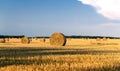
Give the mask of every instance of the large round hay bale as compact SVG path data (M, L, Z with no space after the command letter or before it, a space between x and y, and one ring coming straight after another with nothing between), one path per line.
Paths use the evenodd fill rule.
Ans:
M56 32L54 33L50 36L50 45L60 46L64 46L66 43L66 38L65 37L62 33Z
M21 40L21 43L26 44L30 43L29 39L27 37L23 37Z

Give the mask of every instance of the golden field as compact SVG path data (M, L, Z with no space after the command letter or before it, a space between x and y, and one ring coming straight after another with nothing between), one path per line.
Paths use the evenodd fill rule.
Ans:
M20 39L9 39L9 41L5 43L0 43L0 71L119 71L120 69L120 39L105 39L107 40L101 39L79 39L67 38L66 46L50 46L49 42L49 38L44 41L44 43L42 39L33 39L31 43L29 44L23 44L19 42L21 42Z

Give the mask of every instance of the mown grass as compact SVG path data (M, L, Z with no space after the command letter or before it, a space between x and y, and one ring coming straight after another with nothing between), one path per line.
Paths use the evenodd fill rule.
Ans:
M44 47L36 48L38 47L33 48L25 47L15 47L17 48L5 47L6 48L2 47L0 49L0 71L119 71L120 69L120 50L119 46L115 46L109 45L111 46L100 45L97 45L93 46L86 46L82 47L78 46L74 48L70 47L59 47L55 48L49 47L51 48Z

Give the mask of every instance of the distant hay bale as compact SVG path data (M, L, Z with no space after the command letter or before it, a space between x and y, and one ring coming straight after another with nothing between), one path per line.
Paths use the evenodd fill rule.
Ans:
M21 40L21 43L26 44L30 43L29 39L27 37L23 37Z
M96 38L96 41L100 41L101 39L100 38Z
M103 37L103 41L107 41L107 38L105 37Z
M9 41L9 38L6 38L6 41Z
M50 36L50 45L60 46L64 46L66 43L66 38L65 37L62 33L56 32L54 33Z
M0 41L0 43L5 43L6 42L5 38L1 38Z

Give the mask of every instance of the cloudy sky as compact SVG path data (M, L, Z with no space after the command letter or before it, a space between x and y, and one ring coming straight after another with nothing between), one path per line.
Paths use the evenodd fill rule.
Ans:
M81 35L100 36L115 36L120 37L120 0L0 0L0 35L17 35L36 36L49 36L51 33L56 32L61 32L65 34L66 35Z

